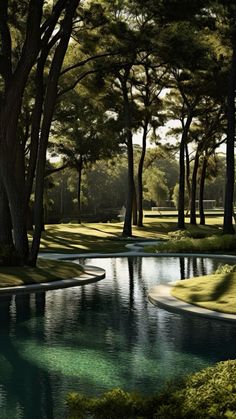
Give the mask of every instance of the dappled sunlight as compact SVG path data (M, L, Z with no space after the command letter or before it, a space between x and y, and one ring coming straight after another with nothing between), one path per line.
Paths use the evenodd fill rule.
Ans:
M60 252L80 253L92 252L109 253L126 251L125 244L130 242L122 236L123 226L122 222L103 223L63 224L46 225L45 229L42 233L41 246L41 250ZM133 234L132 238L144 240L147 239L162 239L167 238L169 232L177 230L177 217L156 219L154 218L145 218L143 227L133 226ZM203 234L215 234L219 232L218 226L199 226L194 229L205 233ZM29 233L29 239L32 240L32 233ZM187 228L190 228L187 223Z

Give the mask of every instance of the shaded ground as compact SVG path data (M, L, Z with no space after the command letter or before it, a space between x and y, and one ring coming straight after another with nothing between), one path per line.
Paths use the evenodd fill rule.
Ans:
M46 251L78 253L98 252L105 253L110 253L126 251L125 245L135 239L154 239L166 238L168 233L177 229L177 217L156 219L146 217L144 227L141 228L133 227L133 237L125 240L122 236L123 222L109 223L88 223L80 225L76 224L63 224L47 225L42 237L40 251ZM209 224L206 226L191 227L191 229L198 230L207 235L212 234L216 234L221 232L221 219L215 217L209 219Z

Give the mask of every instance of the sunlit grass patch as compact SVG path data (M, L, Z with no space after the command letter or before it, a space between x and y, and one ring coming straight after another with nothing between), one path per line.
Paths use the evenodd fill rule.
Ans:
M16 286L43 282L52 281L63 279L63 280L71 278L80 276L84 269L79 265L72 262L62 261L47 260L43 259L39 259L36 268L26 266L22 267L0 267L0 288L5 287L12 286Z
M172 295L177 298L186 302L208 309L216 311L220 311L225 313L236 314L236 272L225 272L225 273L202 276L203 277L194 278L183 281L178 281L171 291Z

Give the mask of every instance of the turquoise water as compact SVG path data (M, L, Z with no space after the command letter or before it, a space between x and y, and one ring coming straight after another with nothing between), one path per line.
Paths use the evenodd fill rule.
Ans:
M101 267L106 269L106 279L86 286L2 299L0 305L0 419L36 419L53 418L57 419L65 417L65 395L70 391L79 391L93 395L101 393L113 387L121 387L127 390L134 390L144 393L153 393L164 386L167 381L176 379L220 360L236 358L236 327L231 324L169 313L151 305L147 298L147 292L154 285L186 277L194 276L214 271L220 262L214 259L161 257L162 258L111 258L79 260L81 262Z

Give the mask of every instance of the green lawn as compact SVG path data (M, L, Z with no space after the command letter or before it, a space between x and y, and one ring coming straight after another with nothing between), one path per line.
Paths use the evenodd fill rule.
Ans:
M178 281L171 292L174 297L192 304L212 310L232 314L236 314L236 271L227 273L208 275L196 278L189 279L186 281Z
M55 261L42 259L38 259L37 266L36 268L28 267L27 266L21 267L0 267L0 288L11 286L13 287L15 286L31 284L57 280L62 279L64 280L70 278L79 276L83 272L83 268L79 265L72 262L59 261Z
M65 253L84 253L93 252L110 253L126 251L125 244L129 243L131 239L126 239L122 238L123 222L114 222L112 223L85 223L81 225L75 224L64 224L46 225L46 228L42 235L41 246L40 251L47 251ZM167 238L169 232L177 229L177 218L173 216L170 218L151 218L145 217L144 222L144 228L133 227L133 238L142 240L145 239L154 239ZM206 226L191 227L187 224L187 228L191 230L196 230L201 232L205 235L219 234L221 231L221 224L218 217L209 218L210 223Z

